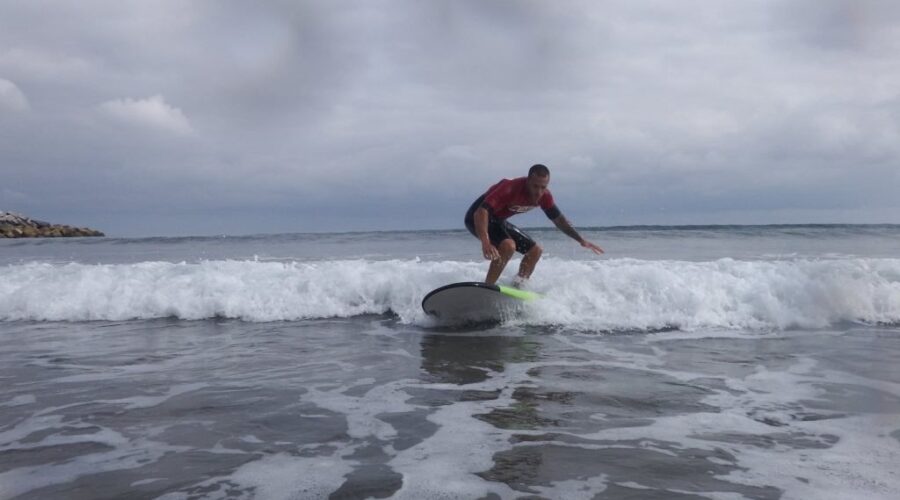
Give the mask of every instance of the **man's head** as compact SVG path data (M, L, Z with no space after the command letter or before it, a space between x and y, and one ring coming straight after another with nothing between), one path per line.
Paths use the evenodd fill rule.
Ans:
M549 177L550 173L549 168L542 164L535 164L530 168L528 173L528 177L538 176L539 177Z
M535 164L529 170L526 185L527 190L532 202L536 203L546 191L549 184L550 176L549 170L545 165L539 164Z

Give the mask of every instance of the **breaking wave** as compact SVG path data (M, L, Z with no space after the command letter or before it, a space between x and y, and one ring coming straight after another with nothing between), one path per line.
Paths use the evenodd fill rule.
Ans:
M404 324L429 325L419 303L432 288L456 281L477 281L483 278L485 263L452 261L428 262L410 259L381 261L347 260L300 262L268 262L221 260L192 263L146 262L134 264L64 264L30 263L0 267L0 320L77 321L146 319L170 317L192 320L221 317L255 322L296 320L392 313ZM828 259L753 261L725 259L707 262L618 259L591 261L572 261L550 258L542 261L530 286L545 297L531 304L515 322L599 330L647 330L670 328L689 330L704 328L753 329L823 328L842 322L900 325L900 259ZM511 273L518 262L512 262L506 273Z

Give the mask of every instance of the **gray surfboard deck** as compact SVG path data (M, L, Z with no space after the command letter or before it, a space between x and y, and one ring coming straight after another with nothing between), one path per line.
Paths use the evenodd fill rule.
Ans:
M499 285L492 285L481 282L462 282L442 286L428 293L422 301L422 308L426 313L442 322L457 323L471 323L501 321L514 317L526 303L541 297L537 293Z

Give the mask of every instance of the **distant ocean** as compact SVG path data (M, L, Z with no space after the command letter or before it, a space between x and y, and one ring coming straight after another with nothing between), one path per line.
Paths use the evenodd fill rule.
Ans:
M900 499L900 225L789 225L785 226L648 226L583 229L582 234L607 250L597 258L554 229L529 230L546 249L529 286L544 296L505 324L460 329L436 325L422 312L420 301L429 290L455 281L482 281L486 270L478 242L463 230L163 238L0 239L0 499L199 498L403 498L429 498ZM516 257L500 281L510 281L519 263Z

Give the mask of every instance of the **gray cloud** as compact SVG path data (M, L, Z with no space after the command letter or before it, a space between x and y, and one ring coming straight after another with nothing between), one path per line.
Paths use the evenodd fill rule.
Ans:
M521 175L531 163L546 162L554 171L552 188L563 209L581 224L749 222L898 222L900 207L893 192L900 183L900 80L898 8L885 1L746 2L603 2L399 1L385 2L96 2L6 2L0 15L0 207L49 220L102 226L110 233L136 234L168 228L152 221L184 221L177 232L245 232L257 227L272 231L455 226L468 203L497 178ZM522 224L543 224L539 217L529 217Z
M27 99L18 87L13 82L4 79L0 79L0 108L8 113L21 112L27 111L30 107Z

